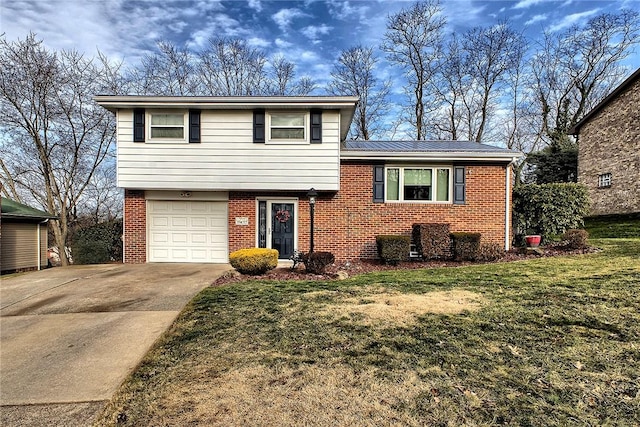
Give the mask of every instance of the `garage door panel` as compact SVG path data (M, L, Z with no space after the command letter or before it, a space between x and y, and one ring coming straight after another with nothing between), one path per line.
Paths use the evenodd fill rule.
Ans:
M148 220L149 262L227 262L228 258L227 239L227 202L217 202L163 201L149 200L147 208Z

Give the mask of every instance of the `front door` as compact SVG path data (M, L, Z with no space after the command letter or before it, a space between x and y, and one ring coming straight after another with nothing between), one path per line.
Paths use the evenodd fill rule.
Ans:
M294 214L295 212L293 203L277 203L275 202L271 204L271 248L278 250L280 259L288 259L293 255L295 238L294 231Z

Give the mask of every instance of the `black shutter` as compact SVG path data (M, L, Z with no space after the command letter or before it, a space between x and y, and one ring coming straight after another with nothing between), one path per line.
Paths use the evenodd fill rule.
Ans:
M262 110L255 110L253 114L253 143L265 143L265 112Z
M453 204L465 204L465 167L454 167L454 193Z
M200 124L201 114L200 110L189 110L189 143L201 143L201 134L200 130L201 128Z
M322 110L311 110L311 121L310 132L311 136L310 141L312 143L322 143Z
M145 109L136 109L133 113L133 142L145 142Z
M375 165L373 168L373 203L384 203L384 166L380 165Z

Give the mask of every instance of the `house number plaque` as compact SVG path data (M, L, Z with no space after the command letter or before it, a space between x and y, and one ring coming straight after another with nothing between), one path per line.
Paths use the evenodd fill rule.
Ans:
M236 217L235 219L235 223L236 225L247 226L249 225L249 218L247 217Z

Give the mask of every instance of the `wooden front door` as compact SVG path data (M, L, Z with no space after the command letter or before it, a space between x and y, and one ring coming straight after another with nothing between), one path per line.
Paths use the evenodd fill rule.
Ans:
M278 250L280 259L288 259L293 255L294 247L295 229L294 231L295 220L294 216L295 212L293 203L271 203L271 248Z

